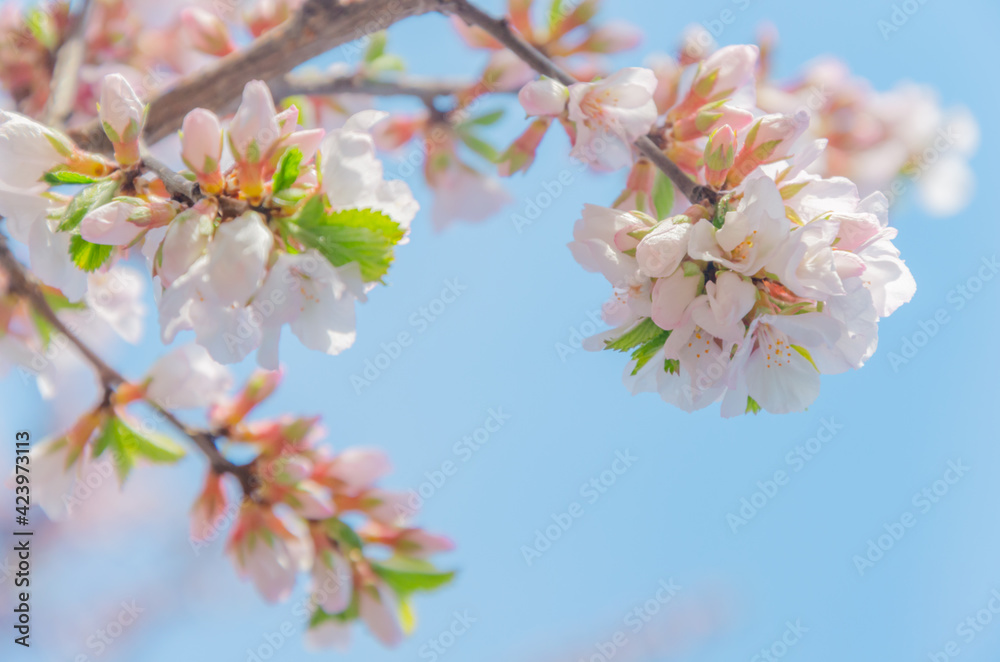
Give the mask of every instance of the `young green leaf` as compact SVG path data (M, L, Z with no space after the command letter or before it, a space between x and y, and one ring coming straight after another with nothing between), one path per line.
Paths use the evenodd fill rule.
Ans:
M111 257L114 247L110 245L94 244L85 240L79 235L73 235L70 240L69 253L75 265L85 272L93 272L106 263Z
M351 262L358 263L363 279L367 282L380 280L387 272L394 258L394 247L406 233L399 225L383 213L368 209L355 209L326 213L321 200L318 196L309 201L289 224L289 228L295 238L307 246L317 250L335 266L342 266Z
M454 577L456 573L439 571L428 562L394 557L384 561L371 563L372 568L402 599L417 591L430 591L441 587L449 583Z
M46 173L43 177L43 181L51 185L69 185L88 184L97 183L98 179L82 174L64 170L62 171L55 171Z
M671 332L662 330L659 333L635 349L631 356L637 362L631 374L636 375L640 369L646 365L662 348Z
M673 207L675 197L673 184L663 173L658 171L656 175L652 196L657 215L659 219L667 218L670 214Z
M605 349L609 349L622 352L630 350L653 339L659 335L662 331L650 318L645 318L641 321L616 339L605 341Z
M273 182L272 191L273 195L277 195L289 188L293 185L298 178L300 171L300 167L303 157L301 150L297 146L292 146L283 153L278 163L276 171L273 177Z
M76 228L88 212L111 201L119 189L119 181L112 179L103 179L89 186L78 192L71 201L65 210L58 229L60 231L68 231Z
M499 109L494 111L485 113L481 115L472 118L463 123L463 125L488 126L496 123L504 116L504 109Z
M457 133L461 140L472 150L484 158L492 162L499 161L499 152L491 145L468 131L458 131Z

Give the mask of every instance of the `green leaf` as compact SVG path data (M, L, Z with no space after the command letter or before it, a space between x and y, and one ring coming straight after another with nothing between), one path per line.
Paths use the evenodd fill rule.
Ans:
M156 433L141 435L116 416L110 417L95 443L93 451L95 458L110 449L120 481L123 483L134 466L136 458L141 457L156 463L174 463L185 455L184 448L166 436Z
M725 217L730 208L729 205L729 201L731 197L731 194L726 194L719 202L716 208L715 214L712 220L713 226L717 229L721 229L725 221Z
M485 141L467 131L458 130L457 133L461 140L472 150L484 158L492 162L497 162L499 159L499 153L494 147Z
M463 123L463 125L488 126L496 123L504 116L504 109L499 109L472 118Z
M36 7L27 12L25 19L28 28L37 41L47 49L53 51L58 47L58 36L53 19L48 13L41 8Z
M362 549L364 544L353 528L338 518L334 517L327 520L325 523L327 535L341 544L351 549Z
M670 213L673 207L675 196L673 184L663 173L658 171L655 180L652 194L653 200L658 218L666 218Z
M660 334L662 330L653 322L651 318L645 318L616 339L605 341L605 349L609 349L622 352L630 350L653 339Z
M669 374L678 374L680 370L680 365L679 360L675 359L666 359L664 363L664 371Z
M449 583L455 577L455 571L446 572L438 571L431 563L398 557L394 557L386 561L371 563L372 568L402 599L417 591L430 591L441 587Z
M294 237L307 246L316 249L335 266L341 266L353 262L358 263L362 277L366 282L379 281L387 272L394 258L394 247L403 238L405 231L394 221L383 213L369 209L354 209L327 213L319 195L309 200L289 224L289 229Z
M644 367L662 348L671 331L661 330L658 334L635 349L631 356L637 362L631 374L636 375L640 369Z
M279 161L273 178L272 193L276 195L289 188L294 184L298 177L300 172L300 167L303 157L301 150L297 146L292 146L283 153Z
M385 52L387 41L387 34L384 30L370 35L364 55L364 62L370 63L382 56Z
M43 181L51 185L76 184L88 184L97 183L98 179L85 175L69 171L55 171L46 173L43 177Z
M395 54L383 54L368 64L368 69L372 74L376 75L387 72L403 72L406 68L405 60L401 57Z
M70 240L69 253L75 265L83 271L92 272L104 265L110 258L113 252L114 246L91 243L85 240L79 235L73 235Z
M113 179L103 179L89 186L78 192L71 201L65 210L58 231L68 231L76 228L88 212L110 202L119 189L119 182Z
M761 407L753 398L748 396L747 401L747 407L745 413L751 413L755 415L761 411Z

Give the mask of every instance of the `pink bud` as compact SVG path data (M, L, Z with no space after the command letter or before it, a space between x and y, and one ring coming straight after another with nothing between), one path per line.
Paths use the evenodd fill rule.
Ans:
M367 587L360 592L360 602L359 607L361 619L365 621L373 635L386 646L394 647L402 642L404 635L399 615L398 598L389 587L380 580L376 580L374 586Z
M543 77L525 85L519 92L518 99L529 116L559 116L565 111L569 96L569 89L557 81L547 77Z
M114 146L116 158L121 165L127 166L136 163L139 159L138 140L145 122L145 107L125 78L119 74L110 74L103 79L99 110L100 119L105 132Z
M281 130L269 88L261 81L250 81L244 89L242 101L229 127L230 146L237 163L240 186L245 196L252 201L259 200L263 193L262 166L266 161L271 148L281 136Z
M728 125L724 125L710 136L705 148L704 155L706 179L708 185L714 188L720 188L725 181L729 170L735 162L736 136L732 128Z
M222 20L213 14L198 7L188 7L181 11L181 23L194 48L206 54L220 57L227 55L235 50L228 28Z
M682 141L695 140L716 130L724 125L729 125L735 131L739 131L748 126L754 119L752 112L735 106L728 105L725 99L705 105L695 113L675 122L672 132L675 139Z
M506 177L520 171L526 171L534 161L539 144L551 124L551 120L547 118L541 118L532 122L527 129L501 156L497 166L499 175Z
M809 125L809 113L801 109L795 115L779 114L766 115L758 120L748 132L743 146L736 158L736 162L726 181L731 186L736 186L748 175L759 166L786 158L793 145Z
M135 198L126 200L115 200L88 213L80 223L81 236L90 243L117 246L127 245L134 241L144 229L135 223L150 218L150 209Z
M210 111L202 108L196 108L185 116L182 127L182 159L189 169L195 173L203 190L210 194L218 194L223 189L223 182L219 168L222 152L223 133L218 117Z
M692 85L692 90L702 98L708 100L715 100L728 96L748 82L753 75L759 52L756 45L732 45L718 50L702 62L697 77Z

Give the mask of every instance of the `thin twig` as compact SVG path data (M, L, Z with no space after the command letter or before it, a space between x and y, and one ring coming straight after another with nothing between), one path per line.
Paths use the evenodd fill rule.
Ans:
M82 5L73 18L72 26L66 39L58 49L50 86L50 92L42 118L43 123L61 128L72 111L76 98L80 69L84 61L86 46L86 29L93 6L93 0L83 0Z
M539 73L554 79L567 86L579 82L571 75L562 69L547 56L513 30L506 19L498 19L494 18L466 0L448 0L443 11L453 13L471 26L478 26ZM635 143L636 147L652 161L675 185L686 198L693 203L701 203L706 202L714 206L718 197L717 193L710 188L699 184L691 178L659 149L648 136L642 136Z
M207 197L201 190L197 183L190 181L174 171L150 153L146 146L140 146L140 153L143 166L157 175L174 198L191 205ZM224 216L231 217L239 216L251 208L247 201L227 196L218 196L219 207Z
M105 392L109 394L128 381L98 355L71 330L64 323L50 306L41 289L28 275L25 269L8 248L6 237L0 234L0 266L8 275L10 293L21 297L58 332L65 336L97 373ZM253 490L253 479L249 465L238 465L225 458L215 444L220 435L214 432L195 428L180 421L174 414L147 397L144 401L167 421L192 440L195 444L208 458L214 471L218 473L230 473L238 478L246 494L250 495Z

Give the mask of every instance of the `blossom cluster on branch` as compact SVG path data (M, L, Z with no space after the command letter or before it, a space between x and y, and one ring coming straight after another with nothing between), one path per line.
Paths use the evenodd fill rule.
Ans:
M911 299L916 284L892 243L897 231L888 227L888 202L880 192L862 199L850 179L813 174L805 170L823 153L827 140L801 141L810 119L806 112L766 114L748 101L743 89L754 85L759 51L756 46L729 46L685 67L661 62L657 70L628 68L603 81L565 86L546 77L525 86L519 97L528 115L556 117L569 126L574 152L582 157L597 152L596 167L613 168L634 163L628 185L612 209L588 205L574 231L573 255L586 270L602 273L615 288L614 301L604 307L605 320L616 328L589 340L588 348L632 353L623 381L632 392L655 391L666 401L690 412L721 400L724 417L765 410L776 414L805 410L819 395L820 375L860 368L876 349L878 321ZM658 187L650 166L631 144L647 133L669 158L697 183L720 196L715 205L675 197L670 182ZM609 146L599 152L593 148L598 140Z

